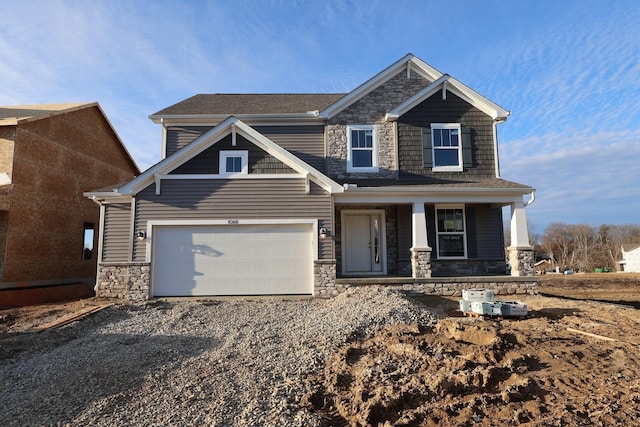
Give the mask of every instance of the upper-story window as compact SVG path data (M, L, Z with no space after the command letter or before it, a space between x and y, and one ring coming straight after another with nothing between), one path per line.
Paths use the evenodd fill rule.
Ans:
M433 171L463 171L461 127L460 124L454 123L443 124L441 123L432 123L431 130L433 157Z
M376 126L371 125L364 125L360 126L347 126L347 139L348 147L347 156L347 172L378 172L378 139Z
M436 210L437 248L438 258L466 258L467 254L466 249L465 219L464 206L451 206L443 205L441 206L436 206Z
M248 174L248 152L243 150L228 150L226 151L220 151L219 159L219 174L221 175Z

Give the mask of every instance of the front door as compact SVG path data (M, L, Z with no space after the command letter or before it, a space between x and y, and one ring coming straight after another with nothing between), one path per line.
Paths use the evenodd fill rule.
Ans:
M384 211L345 211L342 218L343 242L343 248L343 275L362 275L385 274L384 235Z

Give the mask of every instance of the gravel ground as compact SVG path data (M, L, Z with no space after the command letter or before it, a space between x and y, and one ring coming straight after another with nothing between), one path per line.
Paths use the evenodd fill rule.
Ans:
M386 325L406 323L434 324L438 316L425 307L392 290L381 288L350 289L332 300L284 300L280 299L170 302L155 301L144 305L126 305L112 307L74 324L36 334L12 334L0 339L0 382L3 391L0 419L3 426L46 425L91 425L102 426L125 425L202 425L317 426L322 424L321 417L296 404L308 390L305 379L323 369L326 362L339 346L356 337L369 336Z

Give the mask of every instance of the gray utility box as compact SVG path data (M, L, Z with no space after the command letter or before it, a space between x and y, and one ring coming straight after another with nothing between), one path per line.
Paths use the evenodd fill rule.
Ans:
M488 289L463 289L462 293L462 297L464 301L475 302L473 301L486 302L495 302L495 295L494 290Z

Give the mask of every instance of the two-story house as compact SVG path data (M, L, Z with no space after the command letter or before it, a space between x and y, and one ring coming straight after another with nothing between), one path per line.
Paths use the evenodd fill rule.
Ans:
M35 287L73 283L93 284L96 276L98 236L99 209L83 196L83 192L118 182L126 182L140 173L98 102L78 103L0 106L0 289ZM8 297L4 291L2 297Z
M97 294L142 299L152 296L210 295L303 294L321 296L334 295L358 279L397 278L395 283L424 284L433 290L435 277L507 276L504 246L502 207L511 207L510 273L513 277L533 275L533 257L527 234L524 196L535 191L531 187L500 179L498 166L497 125L505 121L510 113L452 77L408 54L347 94L199 94L149 116L162 127L162 160L128 183L106 191L86 193L102 206L101 241Z

